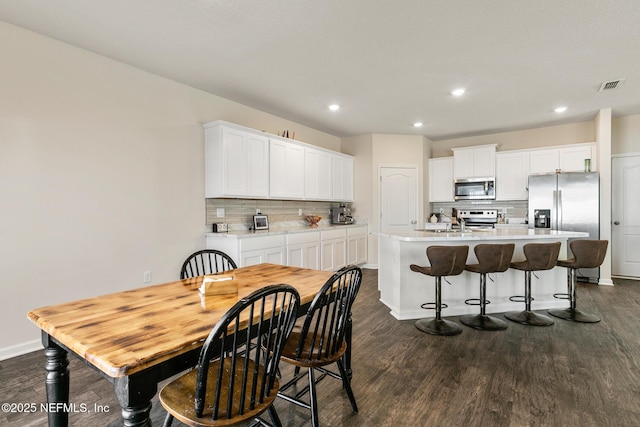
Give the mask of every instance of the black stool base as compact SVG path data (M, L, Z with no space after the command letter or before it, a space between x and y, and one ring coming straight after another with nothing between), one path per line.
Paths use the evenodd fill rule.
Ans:
M547 316L531 311L525 311L527 310L519 312L508 312L504 315L508 320L525 325L536 326L550 326L555 322Z
M481 330L488 330L490 331L503 330L507 329L507 323L500 319L491 316L478 314L476 315L467 315L460 317L460 322L470 327Z
M567 308L565 309L556 309L548 310L549 314L562 319L578 322L587 323L598 323L601 319L597 316L593 314L584 313L576 309Z
M416 328L424 332L434 335L450 336L459 334L462 332L462 328L457 324L451 321L440 319L419 319L415 324Z

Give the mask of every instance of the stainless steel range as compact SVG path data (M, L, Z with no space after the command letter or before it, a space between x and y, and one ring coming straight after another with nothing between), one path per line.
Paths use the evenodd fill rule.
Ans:
M489 209L485 210L459 210L457 214L457 218L463 219L466 227L489 228L495 228L495 225L498 221L498 210L494 209Z

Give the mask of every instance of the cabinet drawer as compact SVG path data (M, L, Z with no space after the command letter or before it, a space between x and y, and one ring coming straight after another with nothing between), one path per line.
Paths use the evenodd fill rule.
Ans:
M353 227L355 228L351 228L347 229L347 234L349 237L353 236L357 236L366 235L367 233L367 227Z
M277 236L266 236L246 238L241 239L241 251L258 250L277 247L285 247L285 235L279 235Z
M346 238L346 229L333 229L335 230L331 230L323 231L321 233L321 240L337 239L342 238Z
M310 243L318 243L320 240L320 232L316 231L306 232L290 234L286 236L287 245L292 245Z

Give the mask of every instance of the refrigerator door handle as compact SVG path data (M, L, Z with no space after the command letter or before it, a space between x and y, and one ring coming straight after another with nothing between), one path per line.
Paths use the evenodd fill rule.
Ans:
M563 219L562 198L562 190L558 190L558 200L557 205L558 203L557 212L557 225L556 229L560 231L563 227L562 228L563 223Z
M551 212L550 225L550 229L555 230L557 230L557 226L558 204L558 192L557 190L553 190L553 196L552 198L553 208Z

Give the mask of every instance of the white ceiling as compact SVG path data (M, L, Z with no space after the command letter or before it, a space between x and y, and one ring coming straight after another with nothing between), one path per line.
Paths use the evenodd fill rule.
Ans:
M552 125L593 119L599 109L611 107L614 116L640 113L640 2L636 0L447 0L39 0L1 0L0 19L31 30L197 88L341 137L372 133L423 134L435 140ZM623 85L613 91L597 92L603 81L626 79ZM460 86L468 88L464 98L454 98L448 91ZM326 105L334 102L343 106L338 113L329 112ZM561 116L552 110L561 104L569 107ZM419 130L412 127L414 121L423 121L425 126Z

